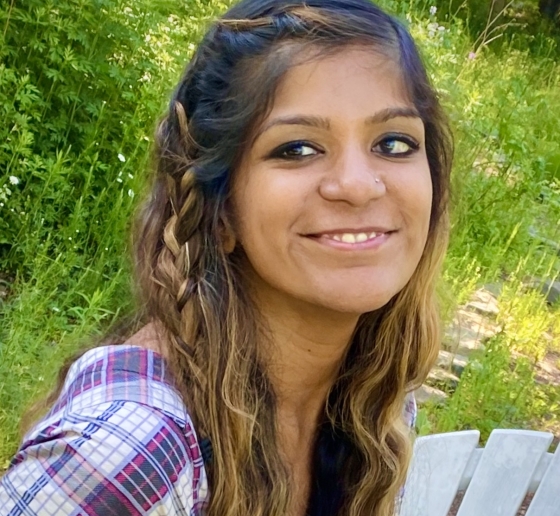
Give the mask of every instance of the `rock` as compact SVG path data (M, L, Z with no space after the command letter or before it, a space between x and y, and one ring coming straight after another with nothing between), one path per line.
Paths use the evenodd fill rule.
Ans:
M440 350L439 352L437 361L435 367L450 369L455 355L452 353L448 351L444 350Z
M548 304L553 304L560 300L560 281L555 281L547 279L534 277L528 277L524 278L524 284L525 286L539 291L545 297Z
M538 232L532 225L529 229L529 235L538 240L544 244L548 246L556 252L556 254L560 256L560 243L556 242L541 235Z
M501 329L498 325L479 313L469 311L465 308L459 309L453 322L446 330L442 344L445 350L457 354L463 355L468 357L473 351L485 350L484 342L498 333Z
M427 381L428 384L433 387L439 388L445 391L454 391L457 387L459 382L459 378L454 374L447 370L439 368L435 368L429 373Z
M456 350L457 353L466 356L470 356L474 352L481 352L485 351L486 347L483 343L476 339L463 339L459 345Z
M454 353L444 350L440 350L436 364L436 368L437 367L453 372L455 375L460 376L465 368L468 361L468 357L458 354Z
M503 284L501 283L490 283L483 286L483 289L492 294L496 299L501 295L503 288Z
M423 385L415 391L415 395L417 403L421 405L428 403L437 404L444 404L448 396L446 393L436 388L431 387L427 385Z
M470 311L473 311L485 316L495 317L499 312L498 302L494 294L485 289L478 289L473 295L471 299L465 308Z
M468 362L468 358L466 356L462 355L456 354L453 360L453 361L451 369L453 373L460 377L466 367Z

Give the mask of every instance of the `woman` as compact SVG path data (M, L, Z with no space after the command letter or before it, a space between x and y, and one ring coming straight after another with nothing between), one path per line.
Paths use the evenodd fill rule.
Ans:
M145 326L119 346L101 346L84 354L71 368L53 398L54 408L27 435L0 486L1 514L207 514L211 516L390 515L395 511L411 454L410 428L415 405L409 393L423 381L438 352L438 327L433 284L445 248L451 147L446 123L412 40L400 24L366 0L243 0L211 27L186 70L157 133L156 173L150 198L145 203L136 232L136 260Z

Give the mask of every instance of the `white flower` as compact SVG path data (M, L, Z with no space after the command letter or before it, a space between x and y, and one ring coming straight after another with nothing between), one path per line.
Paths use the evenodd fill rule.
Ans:
M19 180L16 176L9 176L9 180L12 185L18 185L20 181Z
M119 153L118 155L118 159L122 162L125 162L126 160L125 156L123 154Z
M437 12L437 7L435 6L431 6L429 10L430 14L430 15L434 16Z

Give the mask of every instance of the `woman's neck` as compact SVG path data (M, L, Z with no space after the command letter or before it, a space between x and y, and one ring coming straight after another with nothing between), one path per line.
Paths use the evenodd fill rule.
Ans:
M292 504L288 512L289 516L297 516L305 514L311 487L313 450L319 422L322 416L329 391L337 378L341 363L344 358L356 326L358 317L345 316L329 313L292 300L282 302L281 298L264 299L260 297L258 306L265 323L266 333L261 350L267 367L267 371L275 392L277 403L277 436L280 454L291 472L293 489Z
M315 431L319 418L323 412L327 396L338 375L339 368L348 348L358 320L358 315L333 313L317 307L280 298L264 299L260 298L258 306L267 330L266 343L263 347L264 358L270 379L273 385L278 405L278 420L291 429L294 435L298 435L304 440Z

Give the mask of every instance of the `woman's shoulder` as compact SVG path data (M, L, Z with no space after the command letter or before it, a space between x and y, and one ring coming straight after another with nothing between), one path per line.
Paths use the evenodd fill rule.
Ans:
M76 510L94 514L109 499L126 514L149 514L163 510L167 514L201 514L207 497L207 480L201 450L189 414L173 384L164 359L152 350L124 344L96 348L88 351L71 366L58 400L49 412L25 437L4 478L0 480L0 507L24 506L31 515L36 508L50 507L56 509L53 514L74 514ZM61 502L68 511L58 509Z
M122 344L94 348L83 354L70 368L59 397L44 419L57 419L75 411L82 411L88 407L92 408L103 404L117 402L129 402L152 407L172 418L181 427L191 423L187 410L179 394L173 385L172 377L165 361L161 355L152 350L134 345Z

